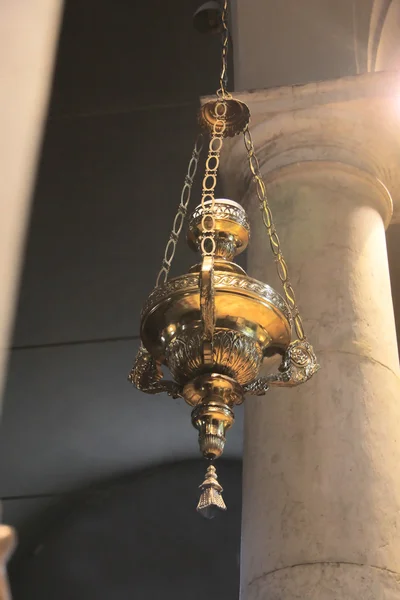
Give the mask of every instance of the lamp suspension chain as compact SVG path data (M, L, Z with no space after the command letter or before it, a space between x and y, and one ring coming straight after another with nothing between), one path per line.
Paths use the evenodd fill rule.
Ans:
M216 93L219 98L226 99L231 99L232 95L227 91L228 77L227 69L228 67L228 63L227 56L228 58L229 40L228 13L228 0L224 0L221 19L222 25L222 63L220 77L220 87Z
M184 180L177 212L174 219L172 229L165 250L161 268L156 279L156 287L163 284L167 281L176 249L177 244L186 218L191 195L194 178L196 174L198 166L199 158L203 148L204 138L200 132L196 139L191 157L188 166L187 173Z
M291 312L296 333L299 340L306 340L303 324L296 301L295 292L290 282L288 268L282 252L279 238L275 226L267 195L265 182L263 181L250 130L247 125L244 131L244 141L247 152L249 165L256 187L256 191L262 214L262 219L268 235L272 252L275 259L276 267L279 278L282 284L287 303Z
M229 43L228 12L228 0L224 0L221 18L222 30L221 66L220 79L220 87L216 93L218 99L214 106L215 118L211 131L208 153L202 187L202 197L201 202L204 213L202 222L203 234L201 245L201 250L203 258L207 256L213 258L216 250L215 239L215 190L220 160L220 155L224 138L226 134L226 119L228 107L226 101L233 98L227 90L228 79L227 68L228 64L227 62Z
M224 100L218 100L215 105L215 113L216 117L211 134L208 150L208 154L205 165L205 172L202 184L202 193L201 202L204 213L202 220L203 235L202 236L201 247L202 255L213 257L216 249L215 238L215 190L222 146L226 127L226 119L227 105Z

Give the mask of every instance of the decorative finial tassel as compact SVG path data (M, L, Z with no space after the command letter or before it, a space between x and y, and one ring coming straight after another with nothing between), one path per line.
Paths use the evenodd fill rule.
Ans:
M215 467L212 465L207 468L206 477L203 483L199 486L202 491L197 508L197 511L204 517L208 519L214 518L219 510L227 511L227 509L222 496L223 487L217 482L217 476Z

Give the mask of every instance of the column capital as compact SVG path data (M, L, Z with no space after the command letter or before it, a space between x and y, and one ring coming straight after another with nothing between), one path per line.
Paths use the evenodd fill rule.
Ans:
M248 105L251 112L251 129L254 143L262 172L267 179L279 170L303 163L334 163L338 169L341 164L376 182L393 202L393 222L400 223L400 72L380 72L300 85L238 93L234 96ZM221 172L226 194L244 196L249 186L251 176L248 169L242 135L226 141L221 162ZM391 216L389 211L385 219L387 223Z

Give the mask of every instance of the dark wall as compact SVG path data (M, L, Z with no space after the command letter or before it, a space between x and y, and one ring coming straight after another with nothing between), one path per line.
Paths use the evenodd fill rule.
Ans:
M238 597L239 577L241 491L241 462L224 460L218 469L228 510L209 522L195 512L198 496L198 485L203 481L206 464L202 461L191 461L174 465L166 465L117 482L112 482L52 504L43 515L36 515L33 523L25 525L27 532L31 526L30 540L15 559L11 569L13 600L154 600L160 598L167 600L233 600ZM38 517L41 526L38 532Z

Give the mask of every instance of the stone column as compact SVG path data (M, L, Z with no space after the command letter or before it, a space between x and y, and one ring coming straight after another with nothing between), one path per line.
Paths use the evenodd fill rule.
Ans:
M393 201L397 220L400 189L400 111L397 106L400 78L392 74L375 74L303 86L236 94L238 98L248 103L253 115L253 137L267 187L278 231L306 329L322 368L310 382L296 388L271 390L263 399L247 398L245 408L244 477L241 576L241 600L400 600L400 386L398 356L385 242L385 228L391 220ZM226 196L245 203L252 223L252 240L248 258L248 273L280 289L247 165L242 141L235 137L227 146L221 167Z
M29 214L29 207L34 180L52 75L53 65L63 4L62 0L14 0L0 2L0 165L0 360L0 411L9 339L12 329L16 291L18 286L21 256L23 250L26 224Z
M50 87L56 45L63 4L63 0L13 0L0 3L0 135L0 282L0 414L9 340L11 334L20 267L31 196ZM10 596L6 573L6 562L15 545L15 534L10 527L0 524L0 600L9 600Z

